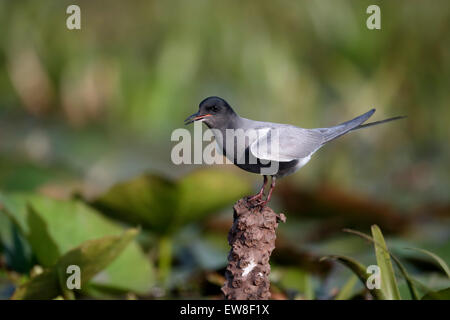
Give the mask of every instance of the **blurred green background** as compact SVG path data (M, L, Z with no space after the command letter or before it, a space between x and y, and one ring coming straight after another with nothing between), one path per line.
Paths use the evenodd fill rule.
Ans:
M142 226L132 248L142 261L141 278L127 279L131 273L140 274L130 266L114 269L109 282L100 273L89 289L76 294L82 297L218 298L228 249L226 235L231 223L233 202L257 190L261 178L231 166L173 165L170 159L171 135L208 95L217 95L226 99L241 116L258 120L288 123L306 128L336 125L376 107L373 121L402 114L408 119L353 133L330 144L315 154L311 162L296 174L280 181L270 206L287 215L287 224L280 226L277 248L273 256L273 297L332 299L350 276L350 271L331 263L317 261L324 254L348 254L373 264L372 248L362 240L341 231L345 226L366 232L374 222L385 232L391 249L398 249L415 275L432 288L448 287L448 279L427 258L402 249L412 245L432 250L450 262L450 169L449 129L450 109L450 6L448 1L311 1L214 2L210 1L0 1L0 190L3 195L0 216L0 298L9 298L17 285L28 279L37 265L49 268L60 256L83 241L110 234L127 226ZM81 7L81 30L66 29L66 6L75 3ZM366 29L367 7L377 3L381 9L381 30ZM38 250L44 230L56 251L51 258ZM105 229L86 231L92 215L112 226ZM31 217L39 216L42 227L33 234ZM351 296L365 296L361 286L355 285ZM61 210L67 213L67 220L55 218ZM191 201L202 197L203 192L209 192L207 201ZM66 235L57 232L69 223ZM77 233L72 242L66 239Z

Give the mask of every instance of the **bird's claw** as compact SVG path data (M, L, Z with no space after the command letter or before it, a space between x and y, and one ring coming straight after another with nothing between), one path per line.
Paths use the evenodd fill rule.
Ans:
M251 203L251 208L255 208L260 207L262 209L267 205L268 201L266 200L263 200L259 201Z
M249 203L250 202L254 202L252 201L258 200L262 198L262 193L259 193L255 195L248 198Z
M268 201L269 200L263 200L265 201L261 201L257 203L257 206L261 206L261 208L263 208L267 205Z

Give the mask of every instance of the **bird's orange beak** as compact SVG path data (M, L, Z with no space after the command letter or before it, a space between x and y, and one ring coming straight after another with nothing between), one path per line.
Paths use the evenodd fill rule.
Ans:
M197 113L194 114L185 119L185 125L189 124L196 121L203 119L207 117L212 116L211 114L207 114L199 115L198 111Z

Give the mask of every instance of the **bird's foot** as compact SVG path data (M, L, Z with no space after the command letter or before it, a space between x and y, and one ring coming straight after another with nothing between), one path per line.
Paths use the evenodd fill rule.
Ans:
M264 207L267 202L267 200L263 200L263 196L264 194L263 192L259 192L259 193L255 195L248 198L247 199L248 204L249 202L249 207L252 208L256 208L262 205L261 209Z
M250 197L248 199L249 202L253 202L253 201L262 199L263 194L264 193L261 192L257 193L257 194Z
M267 205L268 201L266 200L259 200L261 201L252 202L250 206L252 207L250 208L255 208L260 207L260 209L262 209Z
M249 197L247 200L248 202L252 202L257 200L261 200L264 194L264 190L268 180L267 176L264 175L264 179L263 184L259 192L253 196Z
M263 200L258 202L257 201L256 206L261 207L262 210L267 204L268 202L268 200Z

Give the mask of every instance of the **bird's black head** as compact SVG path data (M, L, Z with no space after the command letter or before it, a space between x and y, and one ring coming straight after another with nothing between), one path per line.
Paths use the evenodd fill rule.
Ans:
M227 124L233 119L237 116L233 110L227 102L223 99L219 97L214 96L204 99L199 105L199 111L189 117L185 120L185 124L189 124L195 121L202 121L210 128L226 128Z

